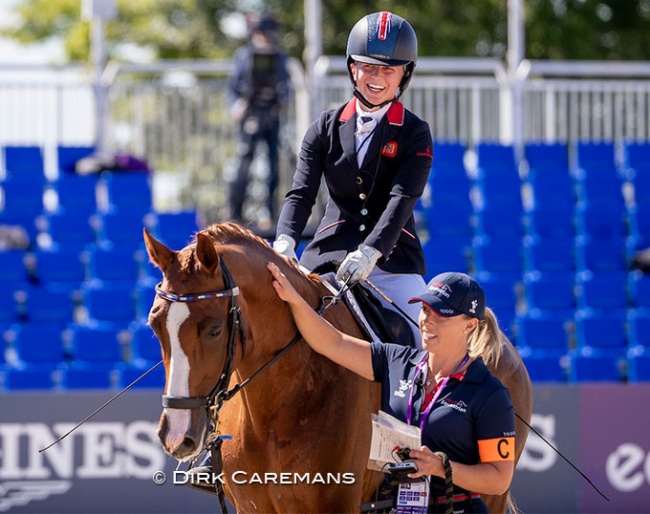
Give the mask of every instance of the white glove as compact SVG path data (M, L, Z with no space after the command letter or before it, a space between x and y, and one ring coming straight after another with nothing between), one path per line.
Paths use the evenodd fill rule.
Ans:
M338 281L344 281L350 276L351 282L355 282L365 280L373 270L377 261L381 256L381 252L370 246L361 244L357 250L348 254L338 269L336 277Z
M298 260L297 256L295 251L296 243L292 237L282 234L277 237L273 244L273 249L280 254L284 256L297 262Z

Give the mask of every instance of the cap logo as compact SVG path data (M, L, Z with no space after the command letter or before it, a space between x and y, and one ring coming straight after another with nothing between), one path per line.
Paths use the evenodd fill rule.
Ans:
M447 298L449 298L452 292L452 290L449 285L439 282L435 282L431 284L429 289L433 291L437 291L442 295Z
M381 12L379 15L379 19L377 27L377 34L378 40L382 41L386 40L390 31L391 27L391 13L387 12Z
M476 313L476 309L478 306L478 299L477 301L476 299L471 301L471 306L469 310L470 313L474 314Z

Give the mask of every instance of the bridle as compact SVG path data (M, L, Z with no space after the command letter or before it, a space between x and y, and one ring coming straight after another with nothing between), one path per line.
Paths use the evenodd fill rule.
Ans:
M234 394L227 390L231 377L238 336L241 343L243 356L245 351L246 337L243 325L241 309L238 300L240 292L221 256L219 256L219 264L221 268L225 289L220 291L182 295L163 290L160 283L155 288L156 295L169 302L175 302L190 303L203 300L223 298L229 298L229 307L228 324L229 334L227 346L227 352L221 376L209 394L205 397L183 397L166 395L162 395L162 404L163 408L182 409L188 409L207 408L210 419L216 427L218 423L218 414L224 402Z

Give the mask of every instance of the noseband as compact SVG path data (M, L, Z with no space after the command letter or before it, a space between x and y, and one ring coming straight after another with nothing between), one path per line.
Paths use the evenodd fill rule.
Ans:
M216 424L218 413L223 403L229 396L227 390L230 381L238 334L241 342L243 355L245 349L246 339L241 312L241 308L238 303L239 289L236 285L223 259L219 255L219 264L222 270L222 275L226 289L220 291L182 295L163 290L160 283L155 288L156 295L167 301L189 303L203 300L223 298L229 298L229 315L228 319L229 335L226 358L221 376L207 397L182 397L162 395L162 404L164 408L181 409L187 409L208 408L211 420Z

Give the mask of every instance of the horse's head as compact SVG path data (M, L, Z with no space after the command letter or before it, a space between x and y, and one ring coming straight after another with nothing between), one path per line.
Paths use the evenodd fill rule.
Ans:
M149 258L163 273L163 280L156 289L157 294L149 315L149 324L161 343L166 376L165 393L163 397L164 409L159 423L158 434L164 449L177 460L186 460L197 456L203 448L208 426L207 403L220 386L226 388L240 337L232 327L232 311L239 312L236 303L239 292L209 236L202 233L197 234L195 244L178 251L171 250L144 230L144 238ZM225 371L227 376L217 383L216 378Z

